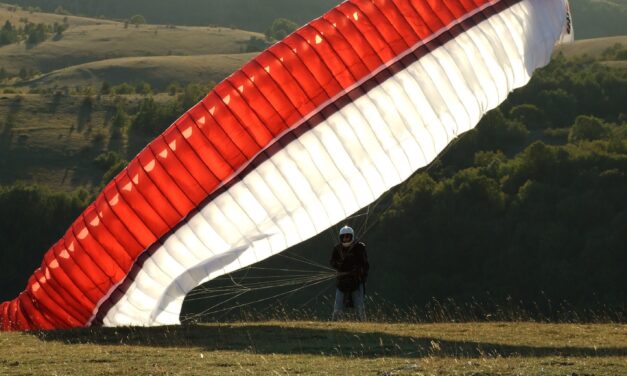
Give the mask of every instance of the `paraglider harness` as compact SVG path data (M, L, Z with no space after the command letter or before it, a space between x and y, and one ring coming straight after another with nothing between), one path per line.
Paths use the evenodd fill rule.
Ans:
M347 308L353 308L354 304L352 296L352 292L359 289L361 284L363 287L365 297L365 288L369 266L367 259L366 249L364 243L355 241L351 246L345 247L340 244L336 245L333 251L331 261L331 266L338 271L337 280L337 287L344 295L344 306Z

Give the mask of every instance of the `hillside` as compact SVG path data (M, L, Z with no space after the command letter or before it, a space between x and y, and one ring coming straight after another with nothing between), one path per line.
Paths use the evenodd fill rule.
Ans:
M576 39L586 39L611 36L627 35L627 0L570 0L573 18Z
M627 372L625 338L627 326L615 324L599 324L475 323L407 324L365 323L293 322L281 320L268 322L249 322L154 328L100 328L80 330L22 333L0 333L0 373L7 376L33 374L110 375L192 375L207 374L214 375L241 374L264 375L492 375L621 375Z
M187 0L184 8L168 0L111 0L103 2L64 0L15 0L12 2L24 6L38 7L47 11L53 11L60 6L74 14L97 16L103 15L109 18L120 19L127 19L136 14L143 14L149 22L167 24L205 25L214 24L226 26L233 25L243 29L264 32L276 18L283 17L302 24L321 15L327 10L341 1L339 0L265 0L261 2L257 0ZM574 22L576 39L584 39L627 34L627 0L570 0Z
M178 56L134 57L101 60L96 62L81 64L56 70L24 83L28 87L36 89L47 89L57 87L89 86L97 88L105 81L113 85L129 82L135 82L144 81L150 83L153 88L164 90L172 81L185 84L191 82L218 82L240 67L255 56L255 53L241 53L239 54L222 54Z
M261 37L260 34L228 28L194 27L147 25L125 27L124 23L108 21L99 21L73 17L68 19L68 29L61 35L50 36L43 42L36 45L30 45L23 43L14 43L0 47L0 66L10 73L16 74L21 69L31 70L43 73L76 65L117 58L156 56L183 56L217 54L234 54L246 51L246 44L251 37ZM64 16L36 13L25 15L15 15L4 6L0 11L0 18L10 19L14 25L19 25L21 17L27 17L30 22L42 22L46 24L63 22Z
M604 52L617 44L621 44L625 48L627 48L627 35L621 36L577 40L575 43L560 46L558 51L563 53L565 57L571 58L574 57L580 57L586 55L592 58L597 58L601 59Z
M184 7L175 2L160 0L112 0L95 2L91 1L56 0L14 0L13 3L28 7L38 7L45 11L51 12L60 6L74 14L97 16L103 15L108 18L119 19L127 19L136 14L143 14L149 22L155 23L185 25L212 25L231 26L260 32L264 32L276 18L282 17L290 19L298 23L303 24L323 13L342 1L338 0L187 0Z

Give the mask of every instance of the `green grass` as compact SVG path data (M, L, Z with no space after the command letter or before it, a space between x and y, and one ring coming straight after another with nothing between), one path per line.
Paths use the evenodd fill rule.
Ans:
M152 328L101 328L64 331L23 333L0 333L0 374L13 375L41 374L56 375L95 375L150 374L154 375L241 374L270 375L275 374L328 375L420 375L443 374L491 375L495 374L518 375L618 375L627 373L627 326L616 324L467 323L419 324L300 322L274 321L253 323L211 324L192 326Z

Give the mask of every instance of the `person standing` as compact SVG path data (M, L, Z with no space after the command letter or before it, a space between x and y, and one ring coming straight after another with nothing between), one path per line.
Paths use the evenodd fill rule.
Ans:
M356 312L358 319L362 321L366 319L365 308L365 285L369 269L369 265L366 251L366 247L364 243L356 241L353 228L345 226L340 229L339 234L340 243L333 248L330 264L337 272L336 292L332 318L332 320L337 320L342 317L346 308L354 308Z

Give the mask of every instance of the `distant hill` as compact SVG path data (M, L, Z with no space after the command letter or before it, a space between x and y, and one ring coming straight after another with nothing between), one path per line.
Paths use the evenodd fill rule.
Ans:
M570 0L571 5L576 39L586 39L607 36L627 35L627 0Z
M225 54L186 56L135 57L108 59L69 67L56 70L26 83L30 87L39 89L44 88L86 86L98 87L105 81L112 85L128 82L144 81L150 83L153 88L163 90L171 83L175 82L185 84L191 82L219 82L255 56L255 53Z
M125 27L125 23L77 17L68 17L67 22L70 27L59 36L50 36L42 43L35 45L28 45L22 42L6 45L0 48L0 66L13 75L23 68L44 73L76 65L110 59L130 57L223 54L234 54L246 51L246 43L253 37L263 37L257 33L222 27L203 27L146 25ZM50 24L63 22L64 16L37 12L11 11L6 5L0 8L0 22L8 20L17 27L26 18L28 22Z
M196 25L232 25L240 28L262 32L266 30L275 18L284 17L302 24L321 15L327 10L341 2L340 0L188 0L181 7L179 2L167 0L119 0L93 1L57 0L15 0L11 2L24 6L39 7L43 10L53 11L60 6L74 14L82 14L92 16L103 16L116 19L126 19L135 14L142 14L152 23ZM627 0L570 0L575 24L576 38L585 39L603 36L627 35Z
M187 25L217 25L232 26L262 32L268 28L274 19L281 17L288 18L302 25L341 2L341 0L188 0L181 2L166 0L116 0L94 1L56 0L16 0L10 2L26 7L37 7L50 12L60 7L72 13L93 16L103 16L116 19L126 19L136 14L141 14L151 23Z
M558 51L562 52L567 57L573 57L587 55L593 57L599 57L609 48L617 44L620 44L627 49L627 35L619 36L600 38L595 38L582 40L578 40L574 43L565 45L559 47Z

